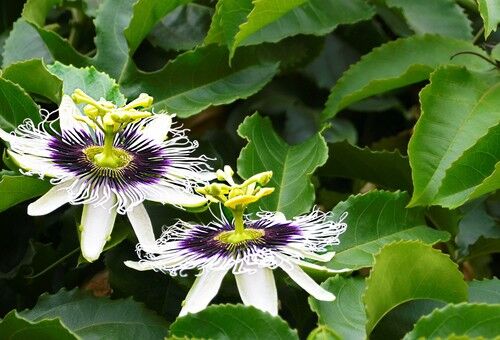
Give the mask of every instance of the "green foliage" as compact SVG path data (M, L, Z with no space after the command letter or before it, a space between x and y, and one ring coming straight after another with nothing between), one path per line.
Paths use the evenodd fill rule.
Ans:
M0 106L2 109L2 114L0 117L0 128L9 131L13 130L26 119L31 119L34 123L38 123L41 120L39 112L39 108L26 92L18 85L6 79L0 78Z
M484 34L486 38L493 32L495 31L500 23L500 5L498 2L486 0L477 0L480 14L484 21Z
M262 200L260 207L265 210L282 212L288 217L292 217L310 210L314 202L314 188L309 178L316 168L324 164L327 157L327 146L322 136L318 133L302 144L291 146L287 145L274 131L270 120L262 117L257 113L245 119L238 129L238 134L249 142L242 150L238 160L238 172L241 177L248 178L254 174L264 171L273 171L273 176L269 185L276 188L273 194ZM302 198L297 201L297 197Z
M286 323L278 317L274 317L253 307L238 305L215 305L209 307L203 311L198 313L185 316L176 320L170 327L170 335L180 338L184 337L195 338L230 339L250 339L254 340L261 339L298 339L297 333L289 329Z
M468 301L474 303L500 304L500 279L494 278L490 280L474 281L469 282L469 291L468 293L469 297Z
M4 339L18 340L27 339L33 339L37 338L51 340L59 339L64 340L78 339L75 334L66 328L59 319L45 319L35 322L30 321L19 315L15 310L6 315L4 319L0 323L0 336Z
M2 198L0 201L0 211L3 211L19 203L41 195L48 191L51 186L48 181L43 181L37 178L18 175L13 176L9 175L3 175L0 180L0 194Z

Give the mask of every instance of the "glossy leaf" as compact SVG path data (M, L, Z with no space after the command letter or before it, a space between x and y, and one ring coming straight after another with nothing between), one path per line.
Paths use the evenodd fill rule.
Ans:
M132 334L138 338L163 338L167 332L166 322L159 316L145 308L131 298L127 299L110 300L109 298L97 298L76 289L69 291L63 289L53 295L43 294L33 309L19 313L22 317L34 322L50 318L59 318L66 327L82 338L99 338L106 333L114 339L128 338Z
M283 0L261 1L253 1L254 7L243 24L239 25L239 29L230 48L232 52L240 45L258 44L264 42L276 42L286 37L301 34L314 34L319 35L329 33L341 24L351 24L363 20L369 20L374 14L373 8L365 2L360 0Z
M18 85L8 80L0 78L0 108L2 108L0 115L0 128L9 131L13 130L26 119L30 119L35 123L40 122L39 108L24 90Z
M321 286L332 293L336 296L336 301L320 301L310 297L309 302L312 310L318 314L319 322L320 325L325 325L335 331L344 339L361 339L366 337L364 325L366 322L366 318L362 298L363 293L365 289L365 280L362 278L336 276L325 281Z
M327 146L322 136L318 133L302 144L290 146L283 141L275 132L269 118L263 118L257 113L245 119L238 129L238 134L249 143L243 148L238 159L238 174L243 178L248 178L257 173L265 171L273 171L273 176L268 186L275 187L274 193L260 201L259 208L268 211L280 211L290 218L309 211L314 203L315 197L314 188L311 182L311 176L316 168L324 164L327 158Z
M342 109L362 99L428 79L431 72L440 65L453 64L465 65L472 70L491 70L491 65L476 56L466 55L460 55L450 60L451 57L457 53L465 51L471 51L485 55L482 51L468 42L439 36L426 35L424 36L415 36L392 41L377 48L362 57L360 61L350 67L332 89L322 116L323 120L332 117ZM386 60L391 60L390 64Z
M500 304L500 281L497 277L492 279L485 279L480 281L476 280L472 281L468 283L468 293L469 297L468 301L472 303L481 303L496 304Z
M297 333L289 328L285 321L280 318L261 311L253 307L240 305L213 305L200 312L195 314L189 314L176 320L170 327L170 336L194 338L229 339L253 340L292 339L298 339Z
M32 322L24 318L15 311L10 311L0 322L0 338L12 340L37 339L58 340L74 340L78 339L76 335L64 326L59 319L43 319L36 322Z
M382 0L387 6L400 10L410 28L417 34L437 34L454 38L466 40L472 39L471 24L463 10L459 5L452 0L422 0L418 1L406 0Z
M34 59L25 61L12 64L4 70L2 77L20 85L27 92L43 96L55 103L59 103L61 98L62 90L62 81L58 77L51 73L40 59Z
M448 66L438 70L432 75L430 84L420 94L423 113L416 125L409 146L409 154L414 186L414 191L410 206L436 204L453 208L463 203L471 194L481 182L493 172L495 164L500 158L496 145L499 129L494 127L500 123L500 77L495 73L477 73L458 67ZM482 153L481 162L477 162L476 152ZM472 148L475 152L467 153L466 151ZM488 185L489 189L494 189L494 185ZM442 112L450 112L445 116ZM493 133L491 137L486 135ZM454 117L449 119L444 117Z
M325 326L319 326L311 332L307 338L307 340L341 340L342 338L335 332L329 328Z
M0 211L3 211L19 203L42 195L51 188L51 184L47 181L43 181L35 177L22 176L22 175L15 176L3 175L0 180Z
M484 22L484 34L486 38L493 32L497 30L497 28L500 23L500 3L490 0L477 0L479 11Z
M441 309L435 310L430 314L421 318L415 325L414 329L403 338L406 340L414 340L423 338L430 339L446 338L451 335L456 336L465 336L468 338L474 338L478 337L487 338L496 338L500 333L500 305L474 304L465 303L456 305L452 304L448 305Z
M388 243L401 240L417 240L430 245L442 241L448 240L450 236L447 232L433 229L426 226L423 209L411 209L405 208L409 200L408 194L400 192L372 191L362 195L352 196L345 201L338 204L332 211L334 219L339 217L344 211L349 214L345 220L348 226L347 230L340 236L340 244L335 247L336 255L326 266L335 269L349 268L356 269L373 266L374 256Z
M338 177L360 179L393 189L412 190L411 171L407 157L401 155L400 151L382 151L372 150L368 148L361 148L344 141L329 145L329 157L327 163L319 171L320 175L327 177Z
M467 286L456 264L446 255L428 245L418 241L402 241L386 245L375 257L375 262L369 277L366 282L367 287L363 298L367 317L366 328L368 335L384 315L397 306L406 301L417 299L433 299L453 303L458 303L467 300Z

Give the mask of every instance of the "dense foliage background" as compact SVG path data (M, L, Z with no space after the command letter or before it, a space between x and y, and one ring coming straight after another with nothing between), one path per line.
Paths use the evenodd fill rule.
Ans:
M289 218L309 211L315 204L338 215L348 210L348 226L329 268L353 268L351 273L331 277L319 272L310 274L338 296L335 302L315 301L278 271L277 276L281 318L240 305L233 278L228 276L213 306L200 313L175 320L194 276L173 277L153 272L137 272L122 265L124 260L135 259L135 237L127 220L120 217L102 259L90 265L81 258L77 231L81 206L66 206L47 216L31 217L26 214L27 203L49 190L49 182L22 175L4 152L0 188L0 339L72 339L77 338L136 339L188 338L239 339L358 339L475 338L500 336L500 282L494 276L499 274L500 218L500 78L500 33L494 33L500 20L500 2L493 0L224 0L215 1L163 0L13 0L0 2L0 37L2 73L0 80L0 127L10 132L27 117L40 122L39 108L56 110L62 95L79 87L95 97L121 102L145 91L155 98L154 110L174 113L200 142L200 151L215 159L214 169L230 163L243 179L259 171L272 170L275 193L262 201L261 209L282 211ZM208 212L193 214L167 206L147 204L157 235L177 218L200 221L211 220Z

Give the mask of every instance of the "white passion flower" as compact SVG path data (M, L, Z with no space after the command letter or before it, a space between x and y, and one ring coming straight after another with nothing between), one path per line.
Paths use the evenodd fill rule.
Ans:
M72 97L64 95L58 111L59 117L56 121L48 122L48 116L38 125L27 119L10 134L0 129L0 138L9 144L8 153L26 175L37 175L42 178L50 176L53 186L46 194L28 206L28 214L34 216L48 214L66 203L84 205L80 226L82 255L90 262L97 259L111 233L117 213L127 215L140 242L146 250L155 245L155 238L150 220L142 201L149 200L184 207L196 207L206 204L207 200L193 191L193 185L201 184L215 177L206 163L206 156L194 157L190 155L198 146L197 141L190 141L181 129L172 127L172 116L165 114L155 114L137 109L151 106L153 98L143 93L135 100L122 107L117 107L112 103L101 99L97 101L88 96L80 90L76 90ZM78 102L87 104L81 112L77 106ZM59 121L60 133L52 126Z
M155 270L173 275L184 275L184 271L193 269L200 271L184 302L180 316L204 310L217 293L224 277L230 270L235 276L237 285L243 304L253 306L276 316L278 312L278 301L273 269L280 268L285 272L301 287L318 300L333 301L335 296L321 287L300 268L305 267L333 272L325 267L308 261L326 262L332 259L335 253L328 246L339 244L339 235L345 231L347 226L345 222L346 212L335 222L330 213L324 213L315 209L310 214L287 220L282 213L260 213L257 220L244 219L245 228L240 233L236 230L238 221L229 222L223 218L207 225L191 224L180 221L172 227L166 228L157 243L156 253L146 252L140 244L138 248L139 262L126 261L126 265L137 270Z

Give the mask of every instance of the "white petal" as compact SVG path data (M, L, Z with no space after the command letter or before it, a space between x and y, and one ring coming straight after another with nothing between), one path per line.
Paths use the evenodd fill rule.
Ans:
M179 256L177 257L172 257L158 260L132 261L125 261L124 264L129 267L136 270L140 271L153 270L157 270L163 268L170 268L175 266L186 260L184 256Z
M320 286L310 277L297 265L290 262L286 262L279 266L302 288L311 295L318 300L327 301L331 301L335 300L335 295L328 291L324 289Z
M307 258L318 261L323 262L327 262L331 260L334 256L336 252L329 252L322 254L318 254L302 248L297 245L295 245L291 244L286 247L286 250L292 254L293 254L302 258Z
M71 185L72 181L68 181L57 185L53 187L46 193L37 200L29 205L27 211L29 216L38 216L45 215L55 210L70 201L71 197L67 189Z
M132 210L127 212L127 215L138 239L144 250L150 252L154 252L156 244L152 224L148 214L143 204L141 203L133 208Z
M155 201L164 204L169 204L187 207L198 207L203 205L207 203L207 199L204 197L197 194L187 192L180 189L175 189L171 187L161 186L156 186L154 190L150 190L146 197L147 200Z
M116 199L114 196L102 205L96 206L97 205L88 204L84 205L81 223L81 249L83 257L88 261L92 262L98 259L112 231L116 216L116 208L114 207Z
M0 128L0 139L1 139L11 144L13 143L17 143L15 142L21 138L7 132Z
M351 272L354 270L349 268L345 268L337 270L333 269L320 265L319 265L301 260L294 259L293 261L297 264L302 267L305 267L316 270L331 273L338 273Z
M287 220L285 216L282 212L276 212L272 219L279 222L287 222Z
M69 95L63 95L59 108L59 115L61 131L64 133L65 131L77 129L78 130L86 128L86 125L79 121L74 118L74 115L81 115L81 112L73 101Z
M19 167L25 170L31 171L34 173L39 174L50 177L57 177L55 178L63 177L67 175L63 170L57 167L51 162L45 158L26 154L21 154L8 150L8 154Z
M151 121L146 125L142 131L143 135L158 142L162 142L166 139L172 123L172 117L167 114L157 114L153 116Z
M179 316L183 316L189 313L196 313L204 309L216 295L221 285L223 279L227 272L227 270L217 270L211 271L207 270L197 277L184 301L184 304Z
M185 178L194 180L202 182L208 182L217 178L215 172L207 171L195 171L183 169L173 167L169 169L169 175L172 175L178 178L185 179Z
M272 315L277 315L278 311L278 303L276 287L273 273L271 269L267 268L255 268L255 272L244 273L240 274L235 274L236 281L241 298L245 305L250 305L264 311L268 312Z

